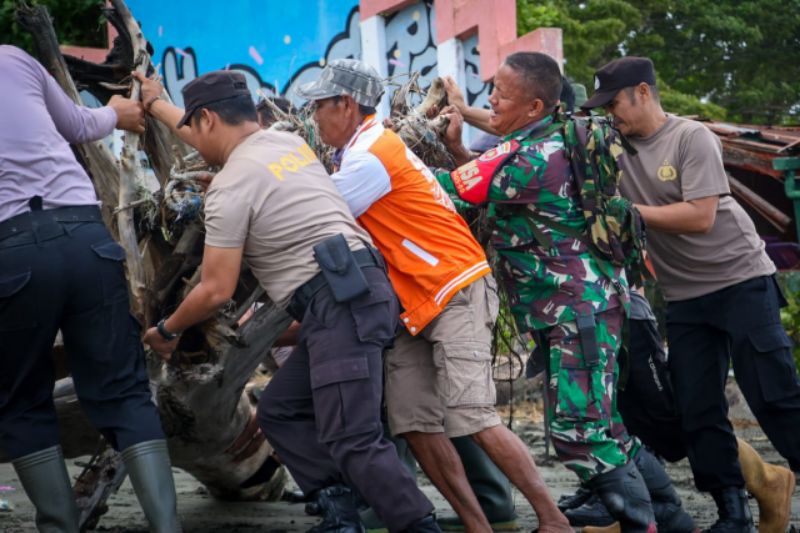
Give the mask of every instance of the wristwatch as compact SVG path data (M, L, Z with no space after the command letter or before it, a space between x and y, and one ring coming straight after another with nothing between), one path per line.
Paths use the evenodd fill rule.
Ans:
M168 331L165 326L166 316L158 322L156 326L158 332L163 339L167 341L172 341L180 335L177 333L173 333Z
M159 93L159 95L152 97L143 103L143 108L145 112L149 113L152 106L157 100L161 99L161 95Z

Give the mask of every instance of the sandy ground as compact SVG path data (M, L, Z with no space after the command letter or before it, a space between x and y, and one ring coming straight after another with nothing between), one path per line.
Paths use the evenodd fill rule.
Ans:
M174 469L178 497L178 509L186 532L304 532L318 521L304 514L303 504L280 502L269 503L240 502L223 502L213 499L200 484L182 470ZM513 428L530 446L532 452L554 497L573 491L575 487L575 477L553 459L544 457L544 433L539 409L533 404L524 404L515 410ZM147 526L130 484L126 481L117 493L109 499L109 512L101 519L97 531L128 532L146 532ZM12 492L0 492L0 499L5 498L14 506L13 512L0 512L0 531L10 533L35 531L32 521L32 507L22 491L10 465L0 463L0 487L16 487ZM686 460L667 466L685 505L700 527L708 527L716 517L712 500L708 496L695 492L688 464ZM751 443L769 462L785 464L762 433L744 404L734 393L732 397L731 415L739 434ZM529 531L536 526L536 519L529 506L519 493L514 493L520 519L520 530ZM419 481L441 515L450 513L448 505L423 475ZM800 526L800 491L795 491L792 507L792 524L796 527ZM70 460L70 473L75 477L80 469ZM757 518L757 504L751 499L751 509Z

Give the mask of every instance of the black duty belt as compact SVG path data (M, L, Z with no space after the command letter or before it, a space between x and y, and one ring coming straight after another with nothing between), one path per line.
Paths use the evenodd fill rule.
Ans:
M35 210L17 215L0 223L0 241L12 236L18 235L28 232L35 233L36 230L61 223L94 222L102 222L102 216L98 206L70 206L45 210Z
M302 321L307 307L317 292L328 284L322 272L319 272L307 282L296 289L286 310L296 321ZM367 248L356 250L352 252L356 264L361 268L374 266L385 269L385 264L383 258L377 250L368 246Z

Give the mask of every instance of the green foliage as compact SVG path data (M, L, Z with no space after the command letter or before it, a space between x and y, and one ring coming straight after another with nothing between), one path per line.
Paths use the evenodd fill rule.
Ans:
M641 55L653 58L660 76L663 100L669 105L668 110L683 114L697 114L714 118L727 118L735 121L758 123L788 123L800 120L800 63L795 59L800 46L800 0L734 0L723 2L711 0L589 0L583 3L564 0L518 0L518 29L521 34L539 27L562 27L564 34L565 69L569 76L591 88L593 70L620 55Z
M781 317L782 323L787 332L794 342L794 349L793 353L796 365L800 370L800 271L789 271L787 272L780 272L777 277L787 301L788 305L781 310Z
M54 26L60 43L64 44L97 47L106 47L106 31L101 9L102 3L98 0L36 0L28 4L40 4L46 6L53 20ZM29 34L16 21L15 11L20 0L0 0L0 44L12 44L31 52L32 41Z
M664 84L659 84L659 92L662 106L664 110L670 113L687 116L696 116L707 119L724 120L726 117L726 110L720 106L707 101L702 101L698 98L678 91L669 87Z
M790 108L800 101L800 64L795 59L800 46L800 0L741 0L722 2L706 0L665 0L651 6L645 16L647 24L635 30L623 45L632 54L649 56L654 60L662 77L678 91L697 96L707 96L713 102L726 108L731 119L747 122L774 123L791 119Z
M615 57L617 48L631 29L639 26L642 22L639 10L624 0L591 0L579 3L566 0L517 0L518 22L518 33L523 34L540 27L562 27L566 69L570 77L588 87L592 87L593 75L596 66L604 63L608 57Z
M515 357L519 358L523 352L529 353L534 347L534 342L527 337L527 335L522 335L519 330L510 307L510 303L508 295L503 284L498 284L499 309L497 319L494 327L492 353L496 356ZM488 251L491 257L492 252Z

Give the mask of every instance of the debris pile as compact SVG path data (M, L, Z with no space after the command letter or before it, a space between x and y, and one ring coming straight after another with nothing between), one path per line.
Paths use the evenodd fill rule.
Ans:
M722 144L724 165L728 173L732 193L748 211L755 222L759 233L765 239L767 252L780 269L800 268L800 189L789 177L779 162L789 160L800 161L800 127L753 126L711 121L706 121L705 125L718 136Z

